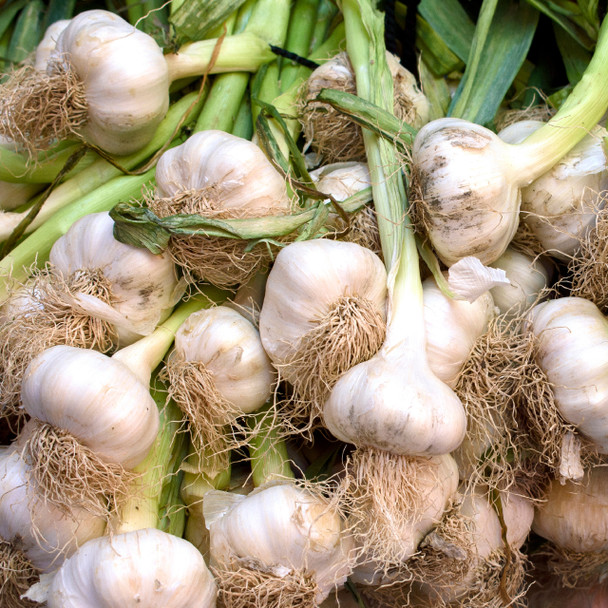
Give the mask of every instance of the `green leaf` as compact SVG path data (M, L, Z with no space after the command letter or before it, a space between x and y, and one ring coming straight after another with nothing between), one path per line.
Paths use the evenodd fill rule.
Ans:
M591 59L591 53L584 48L579 44L566 32L558 26L554 25L556 41L565 67L568 80L571 85L575 85L580 79L588 64Z
M181 3L171 14L169 20L174 29L178 45L188 41L204 39L207 34L222 23L243 4L245 0L201 0L195 1L189 0Z
M443 76L455 71L464 69L464 62L451 51L441 38L421 16L417 15L416 35L417 33L416 46L422 58L426 63L434 74L438 76Z
M485 0L480 15L473 45L464 75L453 101L448 114L484 125L491 123L507 92L513 83L528 53L537 26L539 13L528 5L511 0L491 1ZM487 6L487 17L483 12Z
M418 6L418 12L425 19L446 45L461 61L466 62L469 56L471 44L475 31L475 25L457 0L421 0Z

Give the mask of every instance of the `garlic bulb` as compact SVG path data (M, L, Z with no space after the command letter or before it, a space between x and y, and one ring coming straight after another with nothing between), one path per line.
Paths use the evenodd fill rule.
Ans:
M476 339L488 329L488 323L495 315L493 298L487 291L473 302L453 299L445 296L433 278L430 277L423 282L424 316L427 343L426 350L431 371L441 380L453 388Z
M216 592L215 582L200 553L187 541L156 529L143 529L116 535L106 536L89 541L64 563L55 574L40 599L46 599L48 608L114 608L118 606L142 605L151 608L215 608Z
M520 315L536 302L549 287L550 275L548 264L544 263L542 258L533 259L529 256L519 252L509 246L506 251L492 264L493 267L503 269L510 283L492 288L491 293L495 304L501 312L515 317Z
M291 243L279 252L267 280L265 297L259 317L260 335L265 350L282 377L294 386L297 400L307 404L300 413L305 417L316 418L331 385L351 366L370 357L380 346L384 337L384 323L386 316L386 270L377 255L357 244L325 239Z
M449 508L458 488L458 470L454 459L448 454L438 456L411 458L397 457L380 451L357 450L347 462L339 496L344 502L349 514L349 525L359 549L357 563L351 579L369 585L385 581L389 567L398 567L417 552L420 542L440 521Z
M590 439L601 453L608 453L608 380L604 373L608 355L608 321L594 304L582 298L566 297L537 304L529 313L529 328L536 340L536 361L545 373L553 391L557 408L565 420L571 423Z
M276 374L264 350L257 330L250 321L228 306L217 306L193 313L180 327L176 334L175 346L168 358L166 369L169 393L189 420L194 447L216 455L215 460L225 461L220 471L228 466L229 454L227 450L230 440L226 426L234 423L239 416L256 411L271 397Z
M103 534L105 527L105 520L76 507L67 511L57 508L42 499L29 476L28 466L17 450L3 447L0 454L0 538L25 554L33 567L42 572L48 572L56 568L82 544Z
M341 586L350 572L350 553L353 549L352 539L348 535L341 517L327 499L306 489L297 487L292 483L278 483L261 487L245 496L212 491L206 495L204 504L205 520L211 536L210 555L220 588L220 594L228 592L242 594L243 598L251 597L251 606L256 605L255 594L267 592L271 599L273 587L281 595L294 584L294 595L289 597L292 601L298 591L307 601L302 605L316 605L325 599L332 590ZM288 606L286 598L267 605L272 606ZM259 589L252 582L259 576Z
M519 496L512 496L507 492L500 492L500 507L494 507L488 496L478 489L466 491L460 501L435 530L428 535L421 545L421 553L413 558L412 563L416 592L429 599L433 606L447 606L458 600L464 602L466 598L473 605L485 606L499 594L504 603L512 601L523 592L525 580L523 562L519 549L529 534L534 510L531 502ZM506 528L504 533L496 508L502 512ZM509 548L505 549L505 537Z
M559 480L553 480L550 484L545 500L537 506L534 517L533 528L535 533L549 540L560 548L579 553L608 551L608 467L598 466L587 471L581 483L575 483L569 480L562 484Z
M127 495L133 474L129 471L145 458L156 437L159 425L158 410L146 384L124 364L97 351L60 345L49 348L33 359L27 369L22 382L21 397L24 411L36 421L35 428L23 446L25 456L32 465L32 474L45 500L61 508L77 505L103 517L111 518Z
M365 161L365 152L360 127L347 118L342 117L335 109L314 101L316 97L323 88L336 89L356 94L355 75L347 53L341 52L315 69L308 79L304 96L301 120L308 144L329 163L345 161ZM419 128L429 120L430 112L430 103L418 87L414 75L402 66L397 57L387 52L386 59L394 84L394 109L395 115L415 128Z
M67 430L108 462L121 464L127 468L132 468L145 457L156 436L158 428L158 411L146 385L123 363L95 351L59 345L46 350L32 361L23 379L21 395L24 409L30 416L54 426Z
M166 318L183 293L184 285L178 280L176 268L168 254L155 255L144 249L125 244L115 239L113 235L114 223L107 212L88 215L75 222L66 233L56 241L51 250L49 260L54 270L65 277L89 274L91 282L99 284L97 288L102 294L105 288L109 293L109 302L90 293L65 294L66 301L90 315L106 320L115 325L120 345L128 344L153 331L156 326Z
M213 218L238 218L288 214L291 208L285 180L274 167L257 145L245 139L221 131L209 130L195 133L184 143L166 151L159 160L156 170L156 195L150 205L156 214L162 217L179 213L194 213ZM246 249L246 242L229 239L213 238L202 235L185 238L173 238L169 248L173 256L186 272L219 286L231 287L248 281L262 262L268 264L269 254L265 245L259 245L250 251Z
M597 212L603 207L604 193L608 187L608 161L604 148L604 140L608 133L602 126L598 125L587 135L565 156L548 171L536 179L528 186L522 189L522 200L521 209L523 220L530 228L547 253L559 259L565 260L574 254L586 232L594 225ZM501 138L512 143L518 143L517 123L514 123L506 134L498 133ZM538 129L544 123L536 121L526 121L521 134L521 139L530 134L532 122Z
M79 13L57 33L51 32L44 39L37 62L38 69L23 70L6 83L1 108L3 132L30 151L49 146L60 140L77 135L111 154L126 155L137 151L149 142L169 107L169 85L175 79L206 74L217 41L209 40L185 45L176 53L165 55L153 38L133 26L114 13L96 9ZM223 41L224 57L221 52L211 71L253 70L274 57L268 45L255 36L244 35ZM32 111L44 106L45 112L31 117ZM249 54L243 55L242 48L249 48ZM4 124L12 119L12 124Z

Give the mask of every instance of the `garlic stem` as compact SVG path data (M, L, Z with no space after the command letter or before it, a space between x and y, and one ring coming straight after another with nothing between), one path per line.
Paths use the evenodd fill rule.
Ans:
M602 117L608 105L608 19L604 18L592 58L581 78L557 113L543 126L533 133L522 143L513 148L513 153L511 158L518 181L523 184L527 184L547 171L596 126Z
M217 57L211 69L211 73L239 72L238 71L254 72L263 64L275 60L275 55L266 41L250 32L244 32L225 37L221 43ZM209 69L211 60L218 44L218 39L212 39L187 43L180 48L177 53L165 55L169 71L169 78L172 82L179 79L201 75Z
M227 294L213 287L206 287L203 293L192 297L187 301L180 304L168 319L156 328L154 332L132 344L116 352L112 357L127 366L145 386L149 385L152 372L160 363L173 342L176 332L189 315L197 311L225 299Z
M215 78L207 102L202 110L194 130L198 131L210 129L214 129L232 132L234 122L239 106L247 88L250 78L248 73L234 73L221 74ZM291 4L286 0L260 0L250 6L247 2L240 12L251 10L244 27L244 33L253 34L273 44L281 46L286 34ZM238 23L235 27L235 32L239 33Z
M257 412L248 422L250 427L254 432L248 443L252 472L253 485L259 487L272 481L295 479L295 476L291 468L285 442L279 435L279 430L271 410L271 405L266 405Z
M157 380L150 391L158 406L160 417L159 433L145 460L132 470L138 475L133 484L131 495L120 511L118 524L112 528L113 533L121 533L148 528L158 528L180 537L183 533L184 524L183 517L173 517L176 505L175 500L163 501L164 488L170 484L180 483L181 479L177 472L185 453L186 435L178 433L182 420L181 413L174 403L165 404L166 392ZM165 511L170 519L168 531L163 524L161 509Z

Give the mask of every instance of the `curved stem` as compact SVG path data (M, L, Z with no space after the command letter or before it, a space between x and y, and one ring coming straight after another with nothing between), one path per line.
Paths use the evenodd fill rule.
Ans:
M512 147L512 161L518 181L522 185L526 185L550 169L597 125L608 107L608 18L605 18L602 24L594 54L583 75L559 110L548 123L533 133L522 143Z
M145 385L149 385L152 372L160 363L172 344L177 331L184 321L193 313L203 308L208 307L226 298L227 294L213 287L207 287L203 293L193 297L179 305L168 319L156 328L153 333L116 352L111 358L121 362L129 368Z

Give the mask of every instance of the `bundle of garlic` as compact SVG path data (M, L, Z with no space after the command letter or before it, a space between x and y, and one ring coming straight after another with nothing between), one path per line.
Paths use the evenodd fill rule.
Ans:
M18 413L20 385L26 368L32 359L46 348L61 344L107 352L130 343L142 336L151 333L160 321L165 319L183 292L183 285L178 279L175 266L167 254L157 255L119 242L113 236L114 223L107 213L95 213L84 217L72 225L65 235L58 239L51 249L48 266L15 290L11 298L3 305L0 329L1 376L0 383L0 401L4 414Z
M341 52L315 69L308 79L302 96L300 118L308 145L328 163L344 161L365 161L366 156L360 127L328 105L314 101L321 89L330 88L352 93L356 93L355 71L346 52ZM428 99L420 90L413 74L403 67L396 56L387 52L386 59L392 77L394 98L393 109L395 115L415 128L419 128L429 121L430 105Z
M149 391L150 376L172 343L176 330L187 316L211 300L192 300L182 305L151 334L109 357L96 351L62 345L51 347L33 359L27 369L22 383L21 398L24 410L33 420L33 429L29 430L22 447L24 457L31 466L31 475L45 501L66 508L77 505L101 516L111 517L129 496L129 484L135 475L129 472L144 460L157 435L159 423L158 409Z
M54 570L82 544L103 534L105 526L105 519L77 508L60 509L48 503L38 495L36 488L29 475L29 466L20 455L18 448L1 447L0 455L0 603L7 608L15 608L32 605L19 597L38 579L40 574Z
M424 503L428 485L417 476L418 465L430 469L441 497L432 501L438 506L435 520L446 509L455 488L455 467L440 464L464 439L466 421L464 409L454 392L431 372L426 355L422 289L414 237L407 225L404 186L398 169L399 163L393 148L370 131L363 130L384 260L388 270L388 319L385 339L379 351L369 359L352 367L337 380L323 408L322 419L327 429L339 440L356 445L356 449L346 466L343 495L350 509L350 519L363 555L376 562L379 571L398 565L407 557L400 534L411 535L411 518L403 517L404 502L409 503L407 513L415 513L417 505ZM358 95L386 109L392 88L392 80L386 63L383 42L382 16L367 3L350 0L342 5L346 27L347 49L356 74Z
M289 397L288 424L306 431L318 425L321 410L329 392L338 378L352 366L371 357L380 347L384 338L386 295L386 273L380 258L369 250L357 244L326 239L293 242L280 251L269 274L259 321L262 344L279 373L279 377L289 382L293 389L293 396Z
M317 606L335 589L343 585L351 569L353 545L341 516L331 501L308 486L300 487L292 482L286 481L263 485L247 495L213 491L205 495L204 510L206 523L210 533L210 564L218 582L220 599L227 608L247 608L251 607L282 608L295 605L310 608Z
M194 134L183 144L165 152L159 160L156 171L156 194L148 205L157 216L164 217L180 214L197 214L219 221L228 218L252 218L289 214L291 208L285 180L265 156L259 147L248 140L219 131L209 130ZM251 248L246 241L214 237L202 233L187 237L171 237L169 252L191 280L204 280L221 287L231 287L246 282L260 267L268 264L271 256L268 246L263 243Z
M80 137L111 154L124 155L134 152L147 144L169 107L169 83L185 77L202 75L208 71L256 70L260 65L272 60L274 56L268 44L251 34L229 37L222 41L218 58L212 58L217 40L187 43L178 52L165 55L154 39L131 25L115 14L102 10L92 10L81 13L69 21L56 37L54 50L50 51L45 41L36 68L28 67L16 72L2 87L0 109L2 133L32 152L67 138ZM97 61L92 64L89 58L94 55ZM45 70L39 69L46 63Z
M522 189L548 171L596 126L608 106L608 95L605 88L608 21L604 20L593 56L581 79L553 118L519 144L507 144L489 129L458 118L439 118L422 127L415 139L412 152L414 182L412 191L415 202L415 223L428 237L441 260L448 266L465 256L474 255L489 265L504 252L518 227Z

